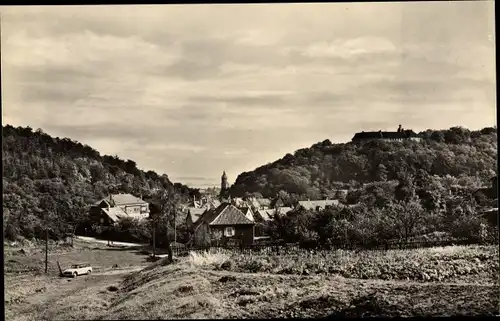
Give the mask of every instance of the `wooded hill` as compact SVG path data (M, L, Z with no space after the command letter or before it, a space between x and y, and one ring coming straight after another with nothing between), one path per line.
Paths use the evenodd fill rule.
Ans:
M34 131L29 127L14 127L6 124L3 128L2 158L3 164L3 198L4 238L12 240L20 237L31 238L44 238L46 222L50 230L50 238L56 239L73 230L86 220L88 206L111 193L130 193L134 195L148 197L153 189L165 189L173 190L181 200L188 198L190 193L195 191L180 183L172 183L166 174L160 175L153 171L145 171L138 169L135 162L131 160L123 160L116 156L101 155L95 149L68 138L55 138L46 134L40 129Z
M490 127L475 131L460 127L454 127L447 130L427 130L417 134L423 139L419 141L392 142L377 140L363 142L334 144L329 139L315 144L308 148L303 148L272 163L259 167L253 171L240 173L231 189L231 195L238 196L274 197L278 194L295 199L321 199L327 197L335 197L335 190L359 188L363 183L392 181L408 175L415 176L419 173L432 176L459 178L472 188L484 185L489 186L491 177L495 175L497 168L497 136L496 127Z

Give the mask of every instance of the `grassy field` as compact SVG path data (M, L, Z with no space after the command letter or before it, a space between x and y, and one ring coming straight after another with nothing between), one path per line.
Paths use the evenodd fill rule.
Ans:
M147 256L138 248L128 248L119 250L80 245L71 251L51 254L66 262L76 259L100 266L100 271L88 277L69 279L25 273L18 275L11 273L5 277L5 292L6 320L60 320L207 318L264 318L287 317L362 316L412 316L493 315L498 312L500 294L494 272L498 277L498 251L493 247L450 247L419 250L356 253L352 252L297 253L279 257L263 255L239 255L228 253L191 253L189 257L177 259L174 264L164 266L164 259L148 265ZM410 274L405 274L409 266L416 266L429 275L429 279L418 276L416 267ZM116 261L123 270L111 269ZM430 271L431 267L437 271L436 276ZM465 266L464 272L455 273Z

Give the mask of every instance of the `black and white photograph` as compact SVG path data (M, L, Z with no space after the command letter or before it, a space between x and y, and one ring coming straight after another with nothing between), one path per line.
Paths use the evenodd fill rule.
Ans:
M4 306L6 321L228 319L500 316L500 294L495 33L494 0L472 1L240 3L0 6Z

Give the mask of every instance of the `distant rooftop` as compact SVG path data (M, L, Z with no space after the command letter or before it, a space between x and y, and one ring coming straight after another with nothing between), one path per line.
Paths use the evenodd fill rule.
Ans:
M415 139L419 139L417 134L413 130L409 129L403 129L400 124L397 131L372 131L366 132L364 131L356 133L352 139L352 141L366 140L373 139L396 140Z

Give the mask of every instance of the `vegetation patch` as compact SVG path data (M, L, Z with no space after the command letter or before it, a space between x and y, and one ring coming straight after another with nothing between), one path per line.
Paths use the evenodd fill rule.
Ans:
M263 272L268 273L303 275L328 274L335 274L348 278L394 280L408 280L426 282L432 282L462 280L468 279L474 282L495 282L499 272L498 263L498 248L494 246L449 246L451 247L410 250L372 251L357 252L340 250L334 251L321 251L312 253L307 251L299 252L295 254L277 256L269 255L234 255L230 258L233 263L232 271L255 273Z

